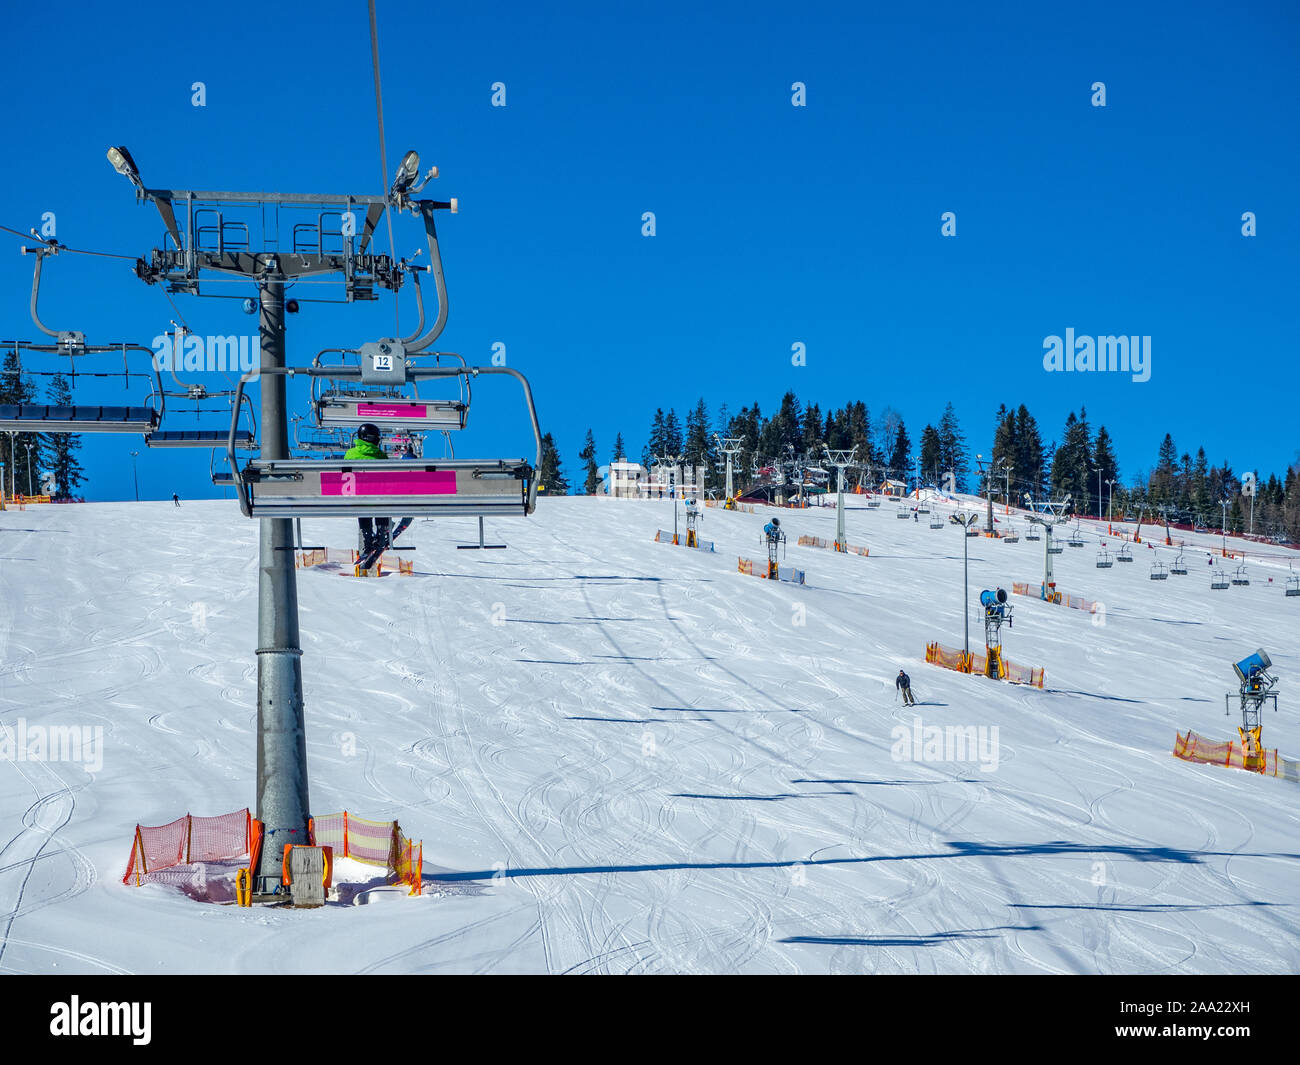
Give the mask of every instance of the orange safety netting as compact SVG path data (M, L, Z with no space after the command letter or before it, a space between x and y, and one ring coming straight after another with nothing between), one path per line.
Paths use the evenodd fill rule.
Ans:
M973 652L969 654L934 642L926 645L926 662L959 672L988 675L988 659L985 653ZM1016 684L1025 684L1042 688L1045 677L1045 670L1034 667L1025 667L1002 658L1002 678Z
M232 813L213 817L194 817L188 814L166 825L154 827L136 826L128 867L122 883L129 883L133 876L138 887L148 875L181 864L237 858L249 853L254 821L246 808Z
M1277 749L1261 749L1259 756L1248 759L1240 744L1232 741L1217 743L1207 740L1190 730L1187 734L1176 733L1176 741L1173 753L1175 757L1200 764L1210 764L1253 771L1300 781L1300 763L1279 758Z
M329 563L334 563L351 567L358 561L358 551L329 548L316 548L301 551L295 557L295 567L300 568L308 568ZM385 568L403 575L413 575L413 562L405 560L394 552L385 552L379 559L376 564L380 572Z
M754 564L752 560L741 558L738 561L738 570L740 573L753 575L754 571Z
M845 544L842 549L838 547L835 541L820 537L802 535L797 542L799 546L813 546L826 549L838 550L863 556L868 556L869 552L867 548L849 544Z
M1053 592L1050 599L1046 600L1057 604L1092 613L1096 611L1098 605L1096 601L1092 601L1079 596L1067 595L1058 590ZM1037 598L1042 598L1042 583L1036 585L1026 582L1013 582L1012 593Z
M422 843L413 843L403 835L397 821L382 822L364 819L344 811L337 814L322 815L312 818L309 824L309 836L314 845L332 847L335 855L378 866L384 866L395 881L408 884L412 894L420 894L422 887Z

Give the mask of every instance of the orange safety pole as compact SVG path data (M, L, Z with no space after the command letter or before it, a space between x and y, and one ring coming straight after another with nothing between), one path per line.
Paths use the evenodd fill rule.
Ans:
M185 858L186 864L190 863L192 832L192 815L187 813L186 817L187 821L186 837Z
M348 833L348 814L346 810L343 813L343 851L344 857L350 857Z

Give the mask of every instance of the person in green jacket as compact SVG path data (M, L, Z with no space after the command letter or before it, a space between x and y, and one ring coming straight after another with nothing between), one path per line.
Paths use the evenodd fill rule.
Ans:
M364 460L387 459L388 455L380 446L380 432L377 426L371 423L365 423L358 428L352 445L344 456L346 460ZM362 517L358 519L365 552L371 551L380 543L388 543L391 519Z

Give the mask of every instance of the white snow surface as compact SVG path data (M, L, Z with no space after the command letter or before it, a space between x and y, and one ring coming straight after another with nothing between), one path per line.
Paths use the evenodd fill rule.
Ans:
M1188 764L1171 756L1176 729L1226 741L1240 720L1223 712L1234 661L1263 646L1282 680L1281 710L1264 721L1264 744L1300 759L1300 708L1293 699L1300 600L1282 594L1292 551L1246 544L1251 585L1211 592L1207 560L1218 536L1188 536L1189 576L1149 581L1152 559L1170 562L1176 551L1139 545L1134 564L1096 569L1097 524L1083 522L1089 546L1055 557L1060 589L1105 603L1103 618L1018 596L1003 648L1013 662L1047 668L1042 692L925 665L926 641L962 646L962 535L849 501L848 541L870 547L869 558L795 546L799 534L834 537L834 509L781 512L790 562L808 573L803 588L738 574L737 557L763 558L758 531L771 515L702 511L712 554L651 542L656 528L672 529L673 502L544 498L532 519L487 520L508 551L456 551L478 537L474 519L416 521L405 537L417 575L364 581L321 569L298 572L312 810L395 820L424 845L425 895L411 898L362 867L342 871L340 901L314 911L222 905L223 893L122 885L134 827L255 806L257 528L228 501L50 506L0 513L0 723L103 728L103 764L0 759L0 972L154 973L699 972L1279 973L1300 971L1300 785L1236 770ZM983 588L1041 579L1044 545L1023 539L969 539L971 603ZM900 760L895 727L997 728L996 761ZM306 542L345 548L356 540L351 520L304 521ZM909 672L922 705L904 709L893 684L900 666ZM971 646L982 647L982 624L971 609Z

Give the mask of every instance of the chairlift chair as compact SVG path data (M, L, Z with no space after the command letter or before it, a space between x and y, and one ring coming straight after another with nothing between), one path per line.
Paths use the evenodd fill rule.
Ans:
M1003 533L1002 540L1005 543L1019 543L1019 531L1013 525L1008 525L1007 531Z
M1210 588L1213 590L1223 590L1229 588L1229 580L1225 571L1219 568L1212 569Z
M1080 532L1079 526L1077 524L1067 540L1068 546L1074 548L1082 548L1086 546Z
M1286 579L1285 595L1288 597L1300 596L1300 574L1293 574Z
M1037 541L1041 540L1041 533L1040 533L1037 525L1031 524L1026 533L1026 541Z
M1245 563L1237 568L1231 580L1231 584L1235 586L1248 586L1250 583L1247 573Z
M936 512L932 512L930 516L929 525L930 529L942 529L945 523L942 515Z
M510 367L424 366L409 365L401 341L390 340L362 346L360 366L254 368L240 378L235 401L236 417L247 384L265 374L305 374L315 378L349 378L365 384L402 384L461 375L504 374L515 377L523 390L537 452L532 463L523 458L495 459L398 459L358 460L252 459L240 469L235 457L236 422L232 419L227 455L243 514L251 518L438 516L483 516L526 515L534 512L537 492L536 472L541 463L542 441L531 389L524 375Z
M1114 558L1104 546L1098 553L1096 560L1096 568L1112 568L1114 563Z
M1133 557L1130 546L1127 542L1122 544L1117 555L1115 561L1123 563L1133 563Z
M1180 552L1170 565L1170 573L1174 575L1187 575L1188 571L1184 556Z
M1169 574L1167 569L1164 564L1157 560L1153 563L1150 575L1150 580L1167 580Z
M1049 554L1058 555L1063 553L1064 549L1064 544L1057 539L1053 539L1047 549Z

